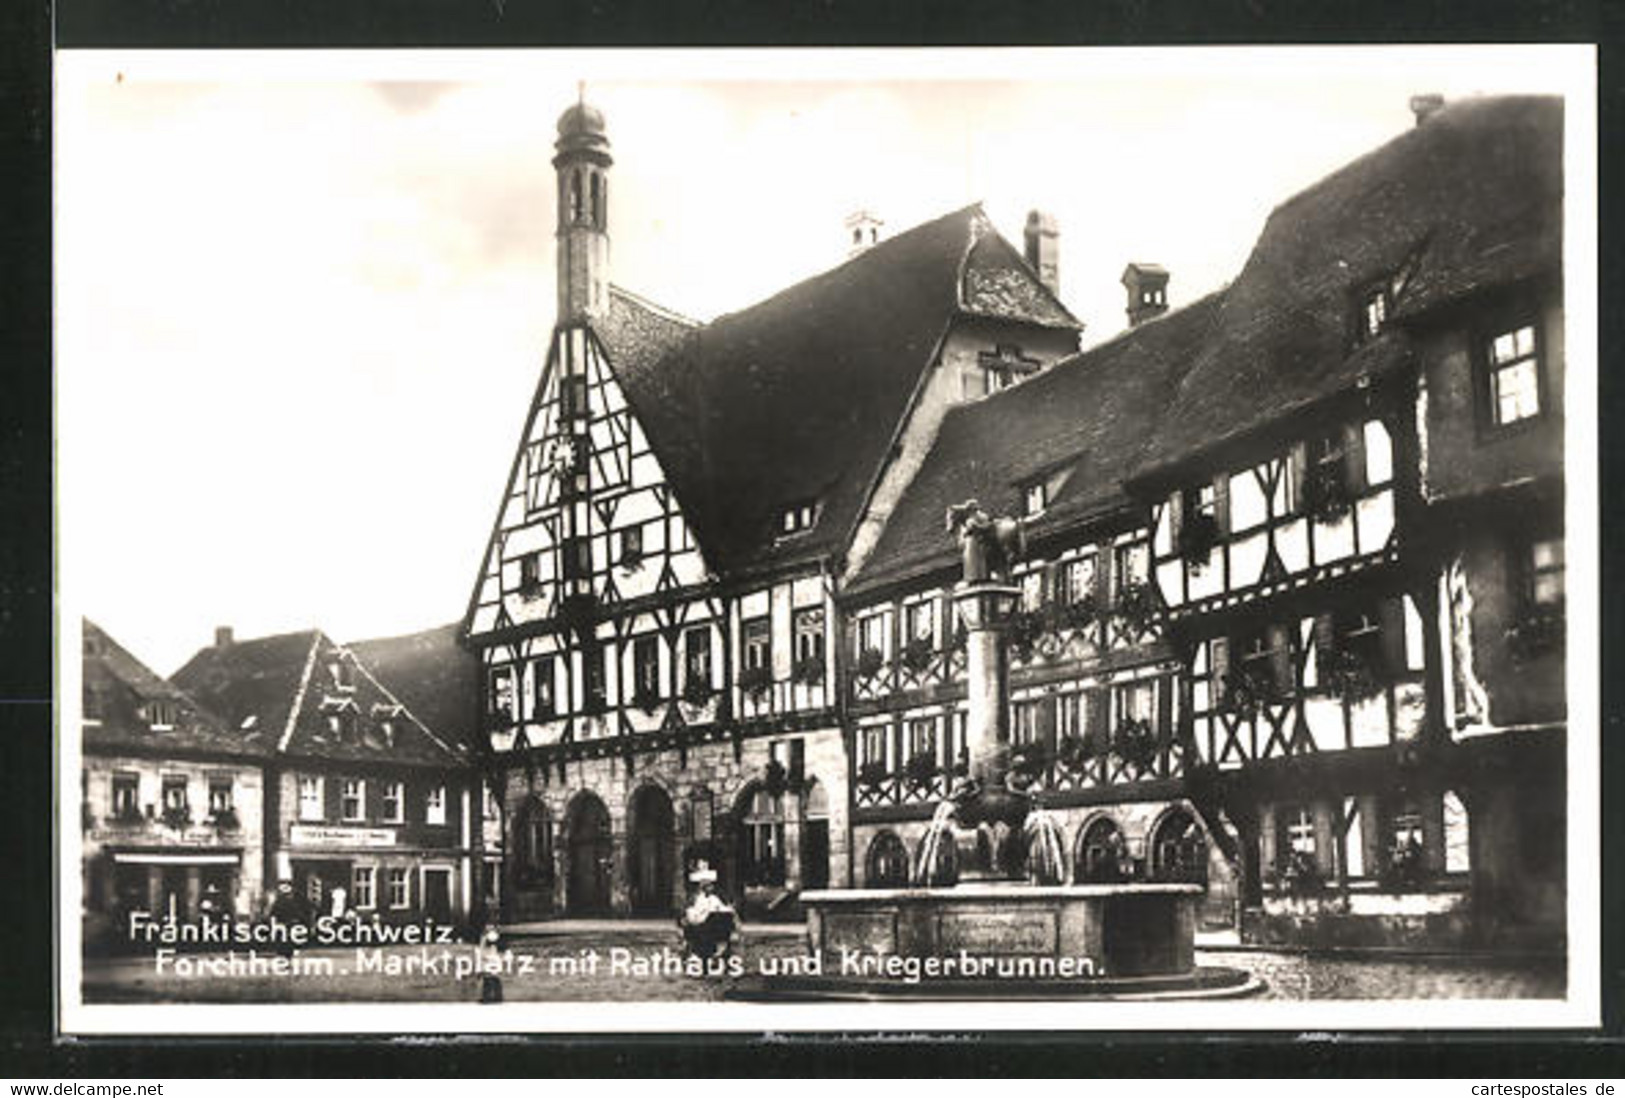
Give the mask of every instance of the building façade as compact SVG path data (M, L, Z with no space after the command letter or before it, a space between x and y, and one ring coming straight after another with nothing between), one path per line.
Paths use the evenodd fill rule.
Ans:
M1135 877L1207 880L1209 919L1235 918L1259 940L1549 944L1562 940L1564 849L1561 102L1502 97L1442 105L1421 98L1416 127L1276 207L1237 279L1217 294L1170 312L1165 271L1146 263L1125 270L1131 329L1082 355L1071 352L1079 326L1054 297L1054 224L1035 213L1021 255L973 207L860 250L846 264L749 309L700 326L607 286L610 157L601 117L583 105L565 112L559 133L559 323L464 628L486 671L489 742L508 817L508 915L671 906L684 863L709 857L736 898L781 905L801 887L902 883L963 743L964 661L948 592L958 577L942 513L967 499L1028 521L1022 610L1012 637L1011 751L1014 768L1064 820L1074 881Z

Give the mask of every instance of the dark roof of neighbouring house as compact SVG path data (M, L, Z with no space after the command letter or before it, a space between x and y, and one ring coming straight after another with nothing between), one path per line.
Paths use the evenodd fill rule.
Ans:
M366 663L316 629L240 641L200 649L174 677L175 682L226 718L237 730L256 730L282 754L335 760L451 766L463 761L463 750L444 741L412 714L412 710L376 678ZM329 733L327 712L349 701L357 709L356 738L337 740ZM342 691L331 680L327 667L347 656L355 663L354 688ZM394 717L393 743L383 737L380 720L386 715ZM404 707L404 721L391 712L396 705Z
M183 756L190 752L263 757L270 750L263 737L238 735L219 717L170 681L156 674L91 620L82 619L84 649L82 661L83 693L96 697L101 714L97 723L85 725L83 743L87 750L133 748ZM155 731L141 711L144 704L155 701L167 703L174 712L173 727Z
M871 555L846 591L856 594L954 563L960 550L943 525L946 508L973 499L994 516L1021 514L1023 486L1038 477L1060 482L1043 513L1028 522L1029 537L1038 537L1124 507L1130 502L1123 490L1123 476L1137 464L1149 439L1148 424L1155 422L1208 331L1223 299L1223 291L1127 331L1106 343L1059 362L1033 378L981 400L949 410L923 466L901 495Z
M1403 323L1370 344L1354 347L1353 322L1361 291L1381 280L1404 277L1389 316L1402 322L1477 292L1557 270L1562 257L1562 100L1548 97L1493 97L1451 103L1417 126L1276 207L1241 272L1227 293L1209 341L1185 376L1148 453L1144 472L1176 465L1280 417L1407 365L1413 359Z
M601 331L619 379L713 568L723 570L819 555L842 546L940 339L956 317L977 315L1072 331L1082 326L1038 280L1012 246L997 234L979 206L970 206L885 240L841 265L751 307L695 326L627 295L614 294ZM811 533L776 541L778 518L786 506L817 500L822 509Z
M462 623L457 622L408 635L352 642L348 647L375 676L413 715L445 742L478 746L481 686L480 660L457 643Z

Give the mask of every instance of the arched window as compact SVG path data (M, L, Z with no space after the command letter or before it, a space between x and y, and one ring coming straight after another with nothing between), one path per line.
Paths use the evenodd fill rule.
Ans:
M1081 834L1076 851L1074 879L1080 883L1106 883L1122 881L1132 876L1133 868L1122 831L1112 819L1101 817L1089 825Z
M1199 823L1188 811L1176 810L1165 817L1157 828L1153 841L1152 858L1153 873L1156 880L1198 883L1205 883L1207 876L1207 846L1205 833Z
M785 827L782 796L772 796L765 787L757 786L746 795L743 821L741 858L743 882L747 885L782 885L785 879Z
M871 842L866 861L865 886L871 888L906 888L909 882L910 861L908 851L902 840L892 831L881 831Z
M529 882L550 881L553 874L553 831L551 815L546 805L535 797L530 797L521 807L515 818L514 829L515 865L520 879Z
M1450 873L1465 873L1471 871L1470 828L1470 819L1467 807L1459 795L1453 791L1446 791L1442 797L1445 872Z
M591 221L595 227L602 228L603 224L603 215L601 177L595 172L590 174L590 189Z
M582 211L582 188L581 173L579 169L572 173L571 182L569 214L569 218L572 223L577 222L581 219Z

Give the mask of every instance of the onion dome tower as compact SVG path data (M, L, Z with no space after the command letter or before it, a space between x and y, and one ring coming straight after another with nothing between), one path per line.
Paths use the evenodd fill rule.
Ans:
M558 192L556 241L558 310L557 322L561 325L584 323L602 315L607 306L609 255L608 216L608 172L613 162L602 113L579 98L558 120L553 165L557 172Z

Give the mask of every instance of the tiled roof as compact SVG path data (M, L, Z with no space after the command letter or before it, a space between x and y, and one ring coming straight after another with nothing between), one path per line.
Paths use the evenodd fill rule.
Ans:
M446 743L474 746L479 738L481 679L479 659L456 642L462 624L458 622L409 635L353 642L348 647L386 689L395 695L417 719Z
M1389 315L1403 321L1475 292L1557 269L1561 259L1562 101L1544 97L1496 97L1460 101L1277 207L1224 301L1211 340L1188 372L1148 454L1147 471L1174 464L1409 361L1404 338L1392 336L1354 350L1353 323L1360 292L1381 279L1404 278Z
M263 736L236 734L225 721L170 682L157 675L89 619L84 619L83 690L88 712L93 706L100 712L99 723L88 724L83 732L85 749L111 751L128 748L183 756L189 752L251 756L266 756L271 748ZM173 713L172 727L153 729L143 710L145 705L155 701L164 703Z
M317 629L202 648L175 676L175 681L242 729L246 726L258 731L283 754L327 759L446 766L463 762L463 752L442 740L411 713L393 693L377 681L368 667ZM342 739L329 730L329 713L354 709L354 734ZM349 656L354 670L349 688L341 686L329 669ZM386 717L393 721L393 741L382 730Z
M954 564L959 550L944 526L946 508L975 498L991 515L1018 515L1023 507L1022 485L1041 476L1056 487L1044 512L1027 523L1032 538L1128 505L1122 486L1124 475L1138 463L1148 438L1147 424L1155 422L1206 334L1223 299L1222 292L1134 328L1111 341L1060 362L1031 379L979 401L950 410L921 469L900 498L870 558L846 590L857 595L896 580Z
M815 555L841 547L924 369L956 315L992 315L1050 327L1082 327L1033 276L1012 247L1000 239L978 206L970 206L886 240L836 268L798 284L755 306L692 329L678 321L653 319L647 304L616 296L600 333L615 359L617 374L713 567L723 570ZM813 531L776 543L777 521L784 507L815 499L822 505Z

